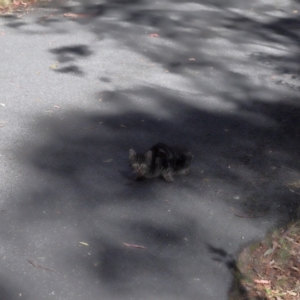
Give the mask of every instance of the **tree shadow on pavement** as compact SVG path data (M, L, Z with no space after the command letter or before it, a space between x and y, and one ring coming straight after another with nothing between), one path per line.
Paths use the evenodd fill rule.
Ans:
M259 297L255 299L252 298L250 299L247 291L241 282L244 276L239 269L237 265L236 261L232 255L228 254L225 250L208 245L209 252L213 255L212 259L217 262L227 267L231 274L233 278L233 281L231 287L229 291L229 300L239 299L240 300L266 300Z
M268 5L261 1L256 1L246 4L239 1L179 1L170 1L166 7L160 4L149 1L107 1L101 4L95 4L91 1L86 1L82 3L54 2L41 4L46 7L43 16L38 15L27 21L20 21L18 17L2 16L7 25L23 33L32 35L38 33L49 34L70 35L75 28L68 25L76 23L78 30L81 26L85 31L94 35L96 41L102 42L113 39L123 48L129 49L146 57L153 63L172 73L183 75L195 86L212 93L215 87L208 88L206 82L198 79L202 77L210 77L213 69L215 74L219 72L227 78L232 76L232 64L242 64L245 70L251 69L258 64L267 71L274 70L272 78L263 78L268 83L275 83L299 91L298 65L299 57L298 51L299 41L297 32L299 25L299 18L295 12L298 4L294 2L294 11L288 6L278 4ZM221 55L221 60L218 51L214 55L214 50L224 46L224 39L236 54L228 59L225 51ZM70 67L66 67L61 71L70 74L84 75L76 71L81 69L75 63ZM62 48L74 47L68 40ZM248 53L248 57L237 55L240 51ZM245 72L237 72L236 76L243 76ZM187 7L191 5L192 9L183 9L183 6ZM281 17L273 17L277 12ZM156 33L158 38L150 36ZM290 50L285 51L286 47Z
M262 236L267 230L276 225L299 217L299 141L298 66L298 38L294 31L298 18L293 15L285 20L269 19L263 22L247 15L250 11L237 12L229 9L233 1L218 2L222 9L217 9L217 1L198 10L181 11L176 7L161 8L148 6L146 1L114 1L97 6L85 4L79 7L56 7L58 13L39 16L31 28L12 18L4 22L27 35L39 32L69 34L67 22L74 22L96 37L98 43L112 39L117 45L112 56L115 64L105 73L99 72L100 81L111 84L111 89L100 89L94 93L93 111L67 111L46 117L40 117L33 125L34 141L25 141L16 153L21 164L28 170L23 185L17 188L17 195L11 208L15 213L14 240L21 240L25 255L46 258L53 268L66 276L55 275L55 281L63 291L63 299L94 299L100 295L104 299L158 299L224 299L230 280L229 268L212 262L210 252L236 253L244 243ZM172 185L158 179L133 183L128 166L128 150L145 151L158 141L188 148L195 156L190 176L176 178ZM64 41L63 45L51 47L50 52L62 63L73 63L57 72L89 74L76 64L81 59L97 54L92 45ZM118 82L120 71L113 68L119 63L118 51L129 49L148 61L133 74L126 73ZM294 47L287 55L281 45L290 45ZM146 75L139 71L147 65ZM137 84L126 85L126 79ZM81 297L83 290L90 293ZM216 245L209 250L207 244Z
M220 295L218 290L211 290L214 281L228 273L218 264L212 266L205 245L211 241L224 247L229 244L233 253L239 249L241 234L249 240L257 237L252 232L253 228L269 230L270 224L287 221L299 217L299 196L290 185L299 171L298 148L298 121L296 117L299 113L297 105L259 103L250 99L243 105L238 103L236 113L219 113L200 109L196 103L179 98L173 93L145 87L138 90L126 90L101 92L102 101L99 106L107 110L86 113L69 111L60 117L41 118L34 130L39 132L34 144L25 142L18 154L22 162L28 165L34 178L34 184L30 175L27 184L30 188L26 191L22 190L21 200L18 206L18 222L24 227L50 222L51 226L42 230L46 236L59 225L66 229L55 234L55 246L48 240L44 245L52 244L51 250L44 250L53 260L53 269L62 268L80 270L79 274L89 280L108 297L120 297L125 300L147 294L154 298L161 294L176 299L206 299ZM191 174L185 177L177 177L172 185L159 179L137 182L131 181L128 166L128 151L131 147L143 152L158 141L188 147L195 156ZM74 249L74 244L81 242L89 243L88 251L83 246ZM137 100L142 94L145 100L141 106ZM73 246L62 251L65 242ZM226 290L226 281L220 289ZM35 237L37 229L32 228Z

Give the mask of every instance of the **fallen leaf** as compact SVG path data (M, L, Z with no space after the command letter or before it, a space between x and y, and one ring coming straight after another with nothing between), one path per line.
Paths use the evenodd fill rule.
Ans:
M273 248L274 250L279 247L280 248L278 243L274 240L275 241L272 241Z
M286 237L284 238L290 242L295 243L294 239L291 238L287 236L285 236Z
M85 242L80 242L78 243L84 246L89 246L89 244Z
M286 291L289 295L296 296L297 296L297 293L296 293L292 291Z
M287 186L292 187L299 188L300 186L300 180L296 180L296 181L286 183Z
M66 13L62 15L65 17L72 18L80 18L89 17L94 15L96 14L84 14L70 13Z
M255 279L254 281L255 283L264 284L269 284L272 282L269 280L261 280Z
M139 245L134 244L122 243L124 246L134 248L146 249L146 247Z
M4 122L0 122L0 128L5 126L7 123L7 121L2 121Z
M150 37L158 37L160 36L156 33L152 33L151 35L150 33Z
M53 69L57 69L58 67L58 63L55 63L51 65L50 68Z
M48 268L37 264L32 260L29 259L28 261L34 268L38 268L50 271L56 271L54 269Z
M113 161L113 159L107 159L102 162L108 163Z
M273 253L274 251L274 249L272 248L268 249L263 255L264 256L266 256Z
M271 268L277 269L284 272L284 270L278 266L276 265L270 267L273 267Z

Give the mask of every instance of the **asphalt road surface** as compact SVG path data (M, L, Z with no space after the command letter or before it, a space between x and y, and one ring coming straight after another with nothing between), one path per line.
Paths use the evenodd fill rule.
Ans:
M299 1L268 0L246 1L222 0L208 1L138 1L120 1L94 2L61 1L42 4L29 10L0 16L0 300L95 300L218 300L227 299L232 282L232 270L238 251L250 243L263 238L268 231L298 217L300 200L299 119L300 106ZM128 159L129 148L144 152L158 141L188 148L195 156L190 175L176 178L172 185L159 179L137 182L131 180Z

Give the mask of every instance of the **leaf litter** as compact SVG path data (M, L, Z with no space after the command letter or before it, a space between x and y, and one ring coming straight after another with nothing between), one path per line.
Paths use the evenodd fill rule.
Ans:
M269 235L261 242L250 246L243 250L239 256L238 261L238 267L241 274L240 279L240 284L247 295L240 294L236 289L232 289L229 299L232 300L257 299L272 300L300 300L300 221L297 221L284 228L275 231Z

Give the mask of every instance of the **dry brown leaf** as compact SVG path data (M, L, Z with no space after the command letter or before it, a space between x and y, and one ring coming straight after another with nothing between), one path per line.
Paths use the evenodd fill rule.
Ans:
M34 268L38 268L50 271L55 271L54 269L42 266L37 264L32 260L29 259L28 261Z
M141 245L131 244L126 243L122 243L124 246L134 248L146 249L146 247Z
M269 284L272 282L269 280L261 280L255 279L254 282L260 284Z
M278 266L276 265L272 265L271 268L277 269L283 272L284 272L284 270Z
M286 291L289 295L296 296L297 296L297 293L293 291Z

